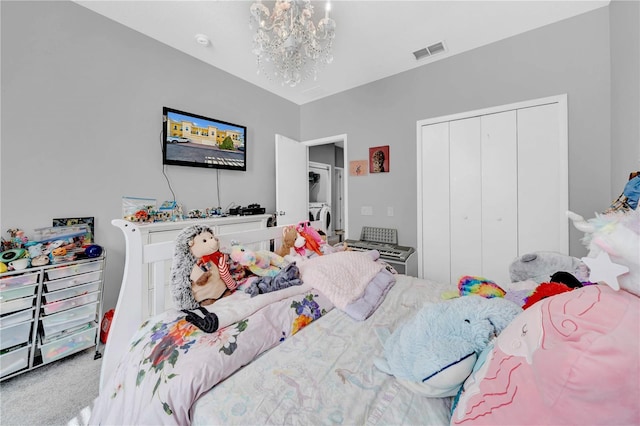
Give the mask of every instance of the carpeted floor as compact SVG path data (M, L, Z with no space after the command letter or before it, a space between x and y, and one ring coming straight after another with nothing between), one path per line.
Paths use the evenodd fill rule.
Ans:
M50 364L22 374L10 379L0 382L0 425L6 426L45 425L49 426L64 425L87 425L93 401L98 395L101 359L94 360L95 348L90 348Z

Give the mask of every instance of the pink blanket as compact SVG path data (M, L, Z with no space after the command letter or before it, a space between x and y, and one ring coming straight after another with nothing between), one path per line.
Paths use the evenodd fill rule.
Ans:
M339 309L344 310L346 306L362 296L366 287L384 266L373 261L370 255L364 252L350 251L344 251L328 255L315 257L299 262L298 266L303 282L320 291Z

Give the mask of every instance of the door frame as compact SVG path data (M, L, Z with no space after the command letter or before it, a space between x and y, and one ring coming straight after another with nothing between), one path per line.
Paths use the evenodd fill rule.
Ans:
M341 143L343 145L344 157L344 162L347 163L349 158L348 153L348 147L347 134L336 135L300 142L308 147L312 146ZM344 208L344 239L348 238L349 232L349 225L348 182L348 174L343 173L343 194L344 200L343 204ZM343 164L343 169L346 169L346 164Z
M561 173L559 185L563 194L561 211L565 212L569 209L568 202L569 191L568 186L568 119L567 94L553 96L535 99L509 104L458 113L432 118L420 120L416 122L417 164L416 174L417 180L417 237L418 277L424 277L424 265L422 253L424 248L422 236L423 232L422 213L420 208L423 204L423 169L421 161L422 155L422 127L424 126L502 112L557 103L559 107L559 134L561 147L560 151L561 155L556 159L559 161ZM569 246L569 226L567 217L566 230L562 236L563 240L562 244L568 254Z

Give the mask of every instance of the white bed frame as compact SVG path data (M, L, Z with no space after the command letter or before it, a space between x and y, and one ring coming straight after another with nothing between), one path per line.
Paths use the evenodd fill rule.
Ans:
M125 237L125 263L123 277L118 299L103 356L100 381L100 390L104 385L128 347L131 338L145 319L141 309L143 290L143 275L150 267L153 272L152 277L154 296L151 312L160 313L164 311L164 307L172 304L165 304L165 298L171 299L171 294L165 294L165 284L174 252L174 241L147 244L143 244L141 233L136 223L129 222L121 219L114 219L111 224L121 229ZM286 225L281 226L222 234L217 235L221 247L230 246L231 241L238 241L247 246L268 249L271 240L275 240L275 248L281 245L282 230ZM189 221L184 227L195 224L198 221ZM319 222L310 222L315 227L319 226Z

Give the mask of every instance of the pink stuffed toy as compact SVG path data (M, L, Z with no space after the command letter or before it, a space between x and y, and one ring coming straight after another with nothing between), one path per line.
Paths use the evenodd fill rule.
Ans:
M299 222L296 228L298 232L306 241L305 247L319 255L323 254L321 247L325 243L319 233L312 227L308 221Z
M592 285L548 297L535 304L514 319L497 338L493 347L481 356L485 363L478 361L472 374L465 382L463 392L453 413L451 424L487 425L504 424L534 425L597 424L607 425L640 424L640 359L638 355L640 351L640 298L626 291L615 291L605 285Z

